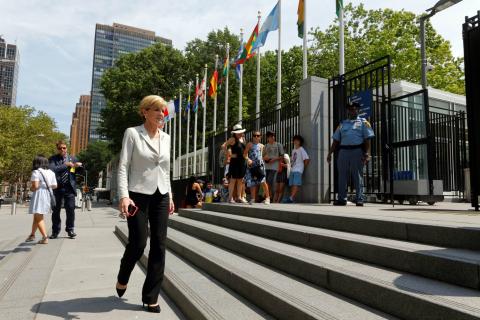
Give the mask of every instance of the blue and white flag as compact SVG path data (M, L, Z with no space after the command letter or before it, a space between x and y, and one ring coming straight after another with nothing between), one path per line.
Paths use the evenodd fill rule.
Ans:
M279 29L279 16L278 1L277 3L265 20L259 32L257 39L254 44L252 48L252 52L253 51L260 47L264 46L267 38L267 36L270 31L274 31Z

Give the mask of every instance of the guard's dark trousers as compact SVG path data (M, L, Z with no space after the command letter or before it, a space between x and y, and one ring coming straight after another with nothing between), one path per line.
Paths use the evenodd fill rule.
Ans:
M61 222L60 213L62 206L62 202L66 212L66 225L65 232L74 231L75 211L75 194L71 190L64 188L54 189L54 194L56 201L56 206L52 210L52 234L58 234L61 230Z
M141 257L145 248L148 235L148 222L150 225L150 249L148 259L147 275L142 290L142 302L148 304L156 304L163 279L165 264L165 245L167 233L169 197L169 193L162 195L158 189L153 195L149 195L133 192L129 192L129 196L135 203L139 209L135 216L127 218L129 232L128 243L121 261L119 273L117 278L119 283L124 285L128 283L132 271L136 263Z

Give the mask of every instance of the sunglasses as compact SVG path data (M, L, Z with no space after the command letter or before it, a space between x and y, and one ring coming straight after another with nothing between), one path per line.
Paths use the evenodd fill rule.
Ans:
M65 150L68 148L64 147L58 147L57 150Z
M253 137L261 137L261 135L253 135Z

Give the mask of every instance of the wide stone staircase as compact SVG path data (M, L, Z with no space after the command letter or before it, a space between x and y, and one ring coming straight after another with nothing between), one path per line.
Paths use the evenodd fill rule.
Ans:
M189 319L403 319L480 319L480 229L437 223L391 219L318 211L299 210L295 205L272 206L254 205L204 204L203 209L180 209L178 214L170 218L167 245L167 262L163 289ZM116 234L126 243L128 233L125 226L116 226ZM141 262L146 266L146 252Z

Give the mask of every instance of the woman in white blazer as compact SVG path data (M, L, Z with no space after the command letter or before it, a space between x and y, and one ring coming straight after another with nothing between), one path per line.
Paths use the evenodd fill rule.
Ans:
M127 218L129 232L128 243L121 261L116 287L117 292L120 297L125 293L130 275L136 263L142 255L145 247L148 235L148 224L150 224L150 248L148 262L147 274L142 291L142 302L149 312L160 313L160 307L157 302L163 276L165 263L165 245L167 230L168 217L174 210L170 181L170 136L162 131L164 124L164 111L167 107L165 100L157 95L151 95L143 98L139 107L139 112L144 120L144 124L136 127L130 127L125 131L120 156L118 174L118 185L120 202L119 207L121 214ZM136 207L138 211L134 214Z

